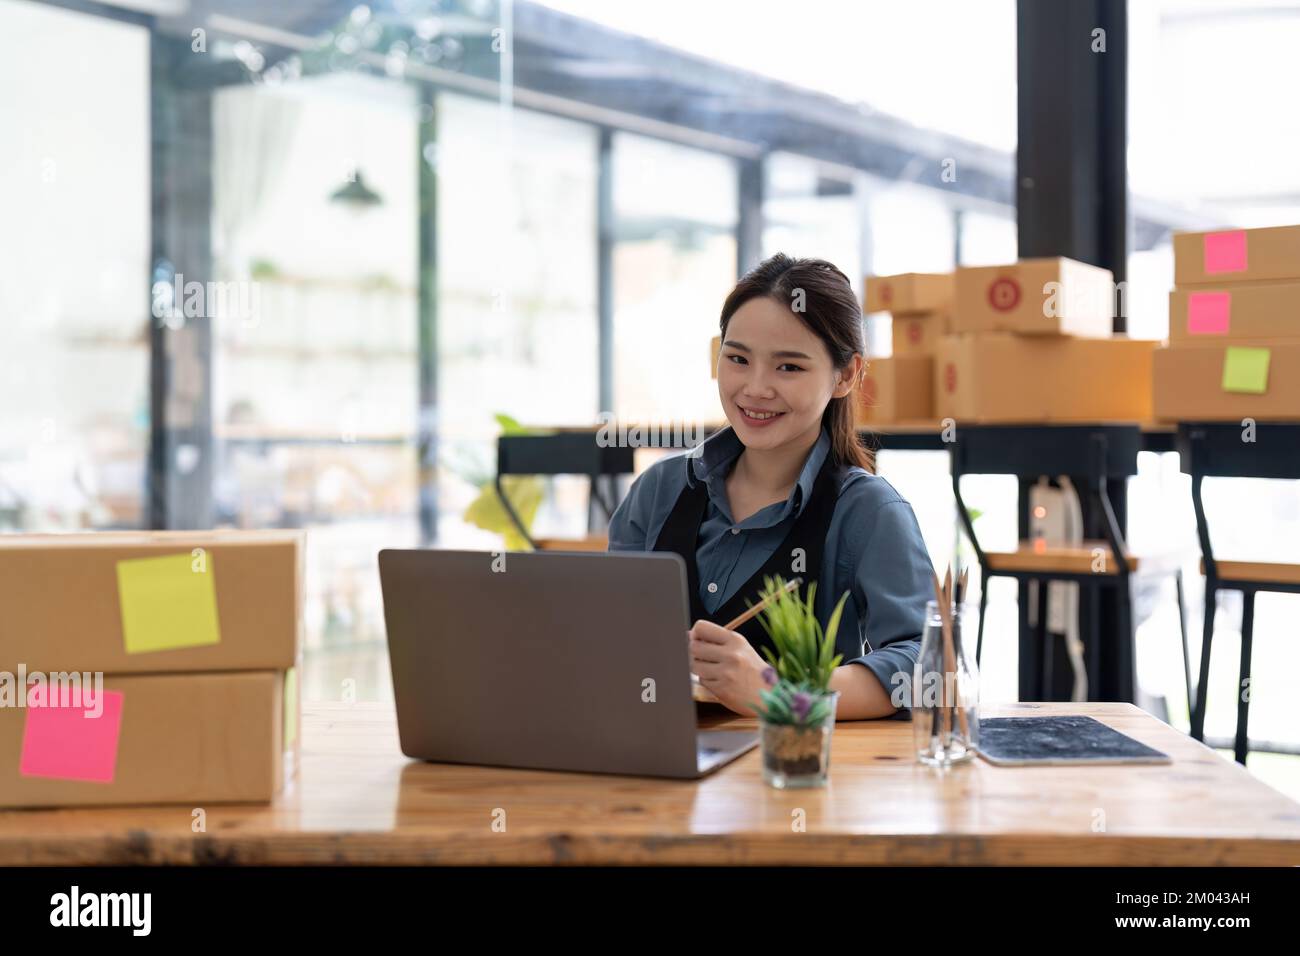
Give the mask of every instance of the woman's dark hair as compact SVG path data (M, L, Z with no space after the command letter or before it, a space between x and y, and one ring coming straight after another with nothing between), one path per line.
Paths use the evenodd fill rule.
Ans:
M755 298L768 297L787 307L825 343L836 369L844 369L851 361L853 355L865 353L862 310L848 278L831 263L821 259L795 258L779 253L760 263L740 279L723 304L720 321L721 333L724 339L729 321L742 305ZM836 463L875 472L874 453L859 442L854 412L858 384L855 380L853 390L843 397L831 399L823 415L823 425L828 429L832 443L831 453Z

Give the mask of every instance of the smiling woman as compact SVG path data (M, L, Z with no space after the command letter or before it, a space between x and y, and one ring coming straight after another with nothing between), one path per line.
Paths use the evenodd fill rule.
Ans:
M637 478L610 523L610 550L676 551L688 569L693 670L723 704L740 714L753 715L767 663L760 652L771 640L755 618L733 631L722 627L756 600L765 575L817 581L816 611L824 629L836 602L848 591L835 648L845 662L832 676L831 689L842 692L837 712L842 720L906 715L932 568L912 509L885 480L875 475L873 457L861 444L853 420L852 397L863 368L862 313L846 275L827 261L775 255L744 276L723 302L718 394L730 425L686 453L662 459Z
M858 442L851 397L864 367L862 314L848 279L839 269L824 260L790 258L778 253L743 277L724 303L720 321L723 345L718 372L719 393L728 418L752 453L738 462L743 485L759 488L789 470L798 452L806 453L816 441L822 425L829 429L836 460L874 472L873 456Z

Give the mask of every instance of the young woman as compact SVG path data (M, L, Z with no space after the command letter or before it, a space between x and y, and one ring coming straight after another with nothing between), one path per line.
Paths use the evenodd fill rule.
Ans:
M609 524L609 550L675 551L686 561L690 585L692 669L728 709L752 717L768 662L759 649L772 644L756 617L734 632L722 627L758 598L765 575L795 577L817 582L815 610L824 629L839 597L848 592L837 635L837 652L844 656L830 683L841 695L837 710L839 720L904 716L928 598L932 597L931 564L913 511L888 482L874 474L874 458L859 442L854 423L855 388L864 367L862 313L847 277L829 262L777 254L744 276L726 299L720 317L722 341L717 378L720 398L729 424L687 453L663 458L637 478Z

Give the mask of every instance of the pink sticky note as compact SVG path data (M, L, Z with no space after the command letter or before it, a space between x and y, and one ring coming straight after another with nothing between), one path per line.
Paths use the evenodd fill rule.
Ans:
M1231 308L1231 292L1196 292L1189 295L1187 305L1187 332L1192 335L1226 335L1229 331Z
M124 696L121 691L102 691L102 712L96 716L80 702L61 706L57 703L27 708L20 762L20 775L108 783L113 781L117 755Z
M1216 274L1246 271L1247 267L1247 245L1246 234L1244 229L1224 232L1208 233L1203 237L1204 261L1204 271L1208 274Z

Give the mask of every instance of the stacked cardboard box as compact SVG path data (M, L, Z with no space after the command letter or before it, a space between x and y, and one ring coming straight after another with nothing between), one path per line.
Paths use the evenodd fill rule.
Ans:
M1154 374L1155 417L1166 420L1294 420L1300 418L1300 225L1259 229L1177 234L1174 238L1175 287L1170 294L1169 344L1156 352Z
M949 334L940 338L934 374L934 417L975 423L1145 421L1151 418L1152 355L1156 343L1113 336L1114 285L1110 271L1060 257L1022 260L1006 266L957 268Z
M1028 259L1004 266L958 268L955 275L955 306L951 326L953 332L1014 332L1029 335L1110 338L1113 325L1113 278L1108 270L1061 257Z
M890 312L892 319L892 357L870 358L859 393L858 424L883 424L933 419L933 382L935 355L942 338L950 329L950 313L953 296L953 277L951 273L908 273L899 275L866 277L864 312Z
M201 804L270 800L297 765L299 709L297 681L302 619L303 538L299 532L144 532L89 534L0 536L0 749L0 807L24 807L166 803Z
M1150 420L1152 356L1156 342L1117 337L1110 339L1055 337L1000 332L959 334L948 337L942 346L935 386L935 404L938 418L975 423L1087 423L1112 421L1139 422Z
M907 355L869 359L858 391L857 420L858 425L921 422L932 420L934 357L927 355Z

